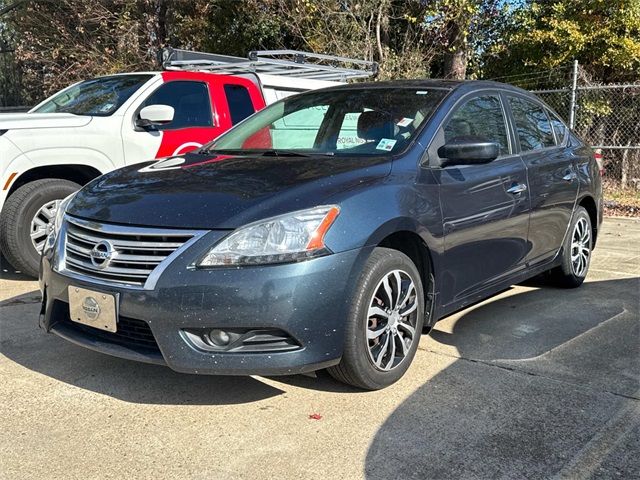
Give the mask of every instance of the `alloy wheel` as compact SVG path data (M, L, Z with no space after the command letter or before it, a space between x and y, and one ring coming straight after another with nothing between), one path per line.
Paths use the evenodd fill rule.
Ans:
M378 370L385 371L393 370L401 364L408 354L414 341L421 333L416 331L418 300L414 282L410 275L402 270L393 270L384 276L375 289L369 307L367 317L367 338L369 359Z
M57 199L44 204L35 214L31 222L30 235L31 241L33 246L39 254L42 253L43 248L47 237L51 231L56 214L61 201L60 199Z
M589 225L587 219L582 216L577 222L574 228L571 246L571 261L573 274L578 277L583 277L586 275L589 263L591 234Z

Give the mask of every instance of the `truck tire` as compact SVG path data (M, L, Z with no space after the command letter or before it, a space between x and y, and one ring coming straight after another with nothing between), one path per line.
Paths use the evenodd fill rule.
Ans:
M29 276L38 278L41 249L49 228L50 223L54 221L57 204L66 197L82 187L74 182L61 179L43 179L28 183L20 187L8 197L0 215L0 249L5 257L14 268ZM40 248L39 252L36 247L36 242Z

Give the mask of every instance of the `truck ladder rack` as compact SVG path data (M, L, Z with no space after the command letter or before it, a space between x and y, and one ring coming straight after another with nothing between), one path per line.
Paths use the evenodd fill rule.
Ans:
M273 50L251 51L247 58L184 50L167 47L160 52L159 59L162 66L165 70L175 70L208 71L214 73L235 74L252 73L274 75L289 77L342 82L352 79L374 77L378 72L378 66L376 62L329 55L311 53L292 50Z

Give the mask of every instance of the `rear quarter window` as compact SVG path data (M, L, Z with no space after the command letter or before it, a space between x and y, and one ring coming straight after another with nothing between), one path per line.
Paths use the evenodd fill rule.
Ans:
M547 111L548 114L551 121L556 138L556 144L559 145L563 144L567 133L568 128L566 126L560 119L551 112Z

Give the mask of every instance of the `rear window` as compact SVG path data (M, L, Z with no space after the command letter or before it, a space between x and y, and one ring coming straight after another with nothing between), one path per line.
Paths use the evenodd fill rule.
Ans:
M235 125L254 113L255 111L248 89L245 87L240 85L226 84L224 89L228 104L231 117L232 125Z
M79 115L104 116L110 116L117 110L145 83L153 76L146 74L136 74L134 75L121 75L99 78L85 81L71 87L55 95L32 112L37 113L69 113Z

